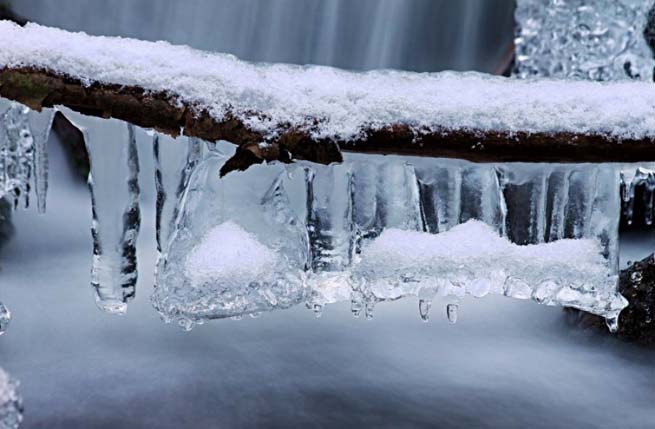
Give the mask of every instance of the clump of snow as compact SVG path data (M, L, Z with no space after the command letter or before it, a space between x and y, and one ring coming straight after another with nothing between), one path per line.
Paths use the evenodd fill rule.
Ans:
M596 82L545 80L517 80L474 73L415 73L387 70L358 73L317 66L250 64L229 55L204 52L163 42L148 42L122 38L97 37L31 24L22 27L3 20L0 24L0 67L32 67L45 69L79 79L88 84L95 82L138 86L150 91L168 91L181 101L204 108L218 120L228 113L236 115L254 129L269 135L275 134L284 123L311 131L315 137L350 139L357 137L367 128L378 128L393 124L406 124L416 130L458 130L592 133L609 135L619 139L655 137L655 86L647 82L600 83Z
M228 221L216 226L207 233L199 244L192 249L187 257L185 267L186 275L196 283L201 283L218 278L231 278L252 279L272 270L277 260L275 253L236 223Z
M532 299L544 304L572 306L613 320L628 303L617 291L617 276L613 275L607 260L602 255L602 247L598 239L564 239L549 243L517 245L502 237L490 226L480 221L471 220L438 234L392 229L385 230L380 236L364 246L360 256L360 263L352 269L363 293L374 296L377 300L390 300L409 295L421 295L426 290L457 296L468 294L479 297L492 292L520 299Z
M509 261L523 260L524 264L545 263L569 265L598 264L605 266L607 262L601 254L602 250L599 241L592 239L564 239L549 243L520 246L502 237L490 226L478 220L470 220L443 233L434 234L396 229L387 229L368 246L362 256L362 260L387 261L394 261L399 265L415 264L422 265L452 259L472 260L479 258L505 259Z

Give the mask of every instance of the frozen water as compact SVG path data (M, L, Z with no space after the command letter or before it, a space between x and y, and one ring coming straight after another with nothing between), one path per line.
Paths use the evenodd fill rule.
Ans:
M13 203L14 207L21 205L26 208L29 206L29 198L31 187L32 173L34 157L34 144L28 121L29 109L16 103L11 103L6 111L2 115L0 119L3 125L0 131L0 198L6 195Z
M22 206L28 207L32 188L36 196L38 212L44 213L46 206L47 181L48 171L47 144L54 115L54 109L45 109L41 112L37 112L19 104L0 99L0 198L7 194L17 208L22 200Z
M11 313L4 303L0 302L0 335L4 335L4 333L6 333L8 328L11 321Z
M102 310L115 314L123 314L127 309L127 302L134 297L137 277L136 242L140 223L138 171L139 167L134 128L124 122L113 119L103 119L87 116L65 109L62 113L83 132L91 169L88 181L91 192L93 218L92 225L93 247L93 260L91 278L91 283L96 293L96 303Z
M18 382L9 376L4 370L0 369L0 429L17 429L20 425L23 418L22 414L23 412L22 399L18 391Z
M360 263L353 268L353 273L358 282L364 283L361 287L378 300L395 299L404 295L418 295L421 288L431 288L456 296L464 293L479 296L490 290L490 273L494 271L502 272L503 293L514 298L529 299L542 283L552 279L558 286L549 296L538 301L575 307L594 313L614 317L628 304L616 291L617 276L612 275L607 259L602 256L602 246L598 241L591 239L566 239L544 244L519 246L502 237L491 227L481 221L471 220L444 233L436 234L389 229L363 248Z
M44 109L40 112L29 110L28 119L32 135L34 148L34 158L33 162L34 176L34 188L36 196L38 212L45 213L46 209L46 200L48 185L48 158L47 145L55 113L55 109Z
M84 84L95 82L138 86L149 91L164 91L218 119L230 114L240 118L250 127L272 137L288 127L305 130L317 138L348 139L360 136L367 130L395 124L406 124L415 131L472 130L489 131L562 132L605 134L620 138L655 137L655 87L647 82L608 83L554 80L518 80L473 73L415 73L389 70L355 73L327 67L257 64L243 62L230 55L203 52L162 42L153 43L121 38L97 37L29 24L23 27L4 21L0 25L0 38L5 42L0 53L0 67L33 67L76 78Z
M647 225L653 225L655 190L655 165L651 164L644 164L636 168L633 166L626 166L621 172L621 191L623 206L623 214L625 219L628 224L632 224L634 219L635 201L639 197L642 201L643 213L639 213L643 216L642 222Z
M162 134L156 133L153 138L153 148L155 175L156 201L156 236L158 257L156 271L164 260L162 252L167 247L173 231L176 217L179 213L179 201L187 185L191 173L195 167L202 159L204 155L203 143L199 140L182 136L175 138Z
M576 78L595 80L613 80L632 79L652 81L655 64L653 54L644 37L648 14L655 3L651 0L569 0L565 1L545 0L519 0L516 8L517 34L515 41L516 49L516 75L523 78L539 76L543 77Z
M187 329L207 319L231 317L290 307L303 301L306 296L305 271L308 265L309 247L305 222L299 219L285 187L290 179L283 165L254 166L244 172L235 172L221 179L218 172L227 158L219 152L213 150L193 172L181 200L175 229L158 272L157 287L152 297L154 305L166 320L174 320ZM304 182L304 174L298 179Z
M492 293L554 305L568 305L614 319L627 302L617 293L619 193L619 165L574 165L476 164L451 160L349 155L343 165L321 166L304 163L293 165L261 165L219 179L218 171L227 158L215 151L195 169L181 199L172 237L164 251L153 302L166 319L180 321L185 327L209 318L220 318L280 309L305 301L310 309L321 315L327 304L350 300L353 315L372 317L376 303L411 296L420 298L419 315L427 321L432 299L438 295L451 299L468 295L483 297Z

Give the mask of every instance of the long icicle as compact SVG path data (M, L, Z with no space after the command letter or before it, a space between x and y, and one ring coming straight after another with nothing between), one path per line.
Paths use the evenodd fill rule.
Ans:
M47 145L55 113L55 109L44 109L40 112L32 110L29 113L29 123L34 143L34 156L33 160L34 182L34 188L36 196L38 212L42 214L46 212L46 199L48 187L48 158Z
M111 314L124 314L127 309L127 302L135 296L137 276L136 241L140 227L139 188L138 180L139 166L134 127L124 122L112 119L96 119L67 110L63 112L84 134L86 147L89 154L91 171L88 179L92 201L92 214L93 258L91 283L96 293L96 302L99 308Z

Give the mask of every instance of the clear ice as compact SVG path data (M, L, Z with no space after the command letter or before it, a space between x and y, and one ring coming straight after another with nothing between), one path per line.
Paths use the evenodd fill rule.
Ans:
M0 369L0 429L17 429L21 424L23 417L23 410L22 399L18 391L18 382L9 376L4 370Z
M603 81L608 80L633 79L652 81L655 64L653 54L644 36L648 14L655 3L651 0L518 0L516 12L517 31L515 40L516 52L516 63L515 74L521 78L536 77L578 78Z
M2 115L1 120L4 124L0 133L0 197L5 196L12 202L15 208L19 206L27 208L29 204L34 156L34 144L28 121L29 109L16 103L11 103L9 107Z
M82 131L90 160L90 172L88 180L92 201L92 217L93 256L91 282L96 294L96 304L104 311L114 314L123 314L127 309L127 302L134 297L137 278L136 243L140 225L139 193L138 174L139 170L138 157L134 127L124 122L113 119L103 119L87 116L65 109L64 115Z
M155 174L156 202L156 237L158 257L157 262L157 271L159 270L159 266L165 259L162 254L162 250L166 249L174 228L180 205L179 201L187 186L190 175L197 164L203 159L204 153L203 142L199 140L182 136L176 138L163 134L155 133L153 137L153 147Z
M465 161L347 154L344 164L320 166L307 163L259 165L220 178L218 173L227 155L214 151L194 169L179 200L179 212L172 225L171 238L163 250L153 302L165 320L176 321L186 329L205 320L283 309L303 302L319 316L329 303L350 301L353 315L372 317L376 303L411 296L418 297L420 318L427 321L433 298L442 297L448 301L449 321L456 321L456 302L464 295L480 297L493 293L546 304L571 306L614 319L628 303L617 291L618 269L618 222L621 209L620 184L621 165L473 164ZM181 162L175 183L180 183L184 168ZM181 148L180 161L188 158Z
M47 144L54 114L54 109L43 109L42 112L37 112L19 104L0 99L0 173L0 198L7 196L12 202L15 208L20 206L27 208L30 202L30 194L33 189L36 196L38 212L44 213L46 206L47 180L48 171Z
M34 188L37 201L37 208L39 213L45 213L46 209L46 201L48 186L48 156L47 145L55 113L55 109L44 109L40 112L30 110L28 114L28 120L33 140L34 150L33 166L34 172Z
M0 335L4 335L6 333L11 321L11 313L10 311L4 303L0 302Z
M643 164L639 167L627 166L621 171L621 195L623 207L623 215L625 220L628 224L632 224L635 219L635 215L638 214L638 219L646 225L652 225L654 216L655 204L655 164ZM641 207L644 212L635 213L636 202L639 198L642 204L637 204L637 207Z
M218 172L227 158L220 151L211 151L192 173L181 199L174 230L167 249L162 252L165 258L158 268L155 292L152 297L153 304L165 320L175 321L186 329L206 319L231 317L290 307L304 301L306 297L306 270L309 260L308 235L304 220L298 218L291 205L291 198L286 189L294 181L305 179L302 170L297 178L289 175L283 165L254 166L243 172L232 173L221 179Z

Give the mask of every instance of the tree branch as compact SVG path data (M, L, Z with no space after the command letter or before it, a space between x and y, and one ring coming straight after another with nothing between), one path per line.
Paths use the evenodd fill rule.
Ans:
M246 168L254 163L276 160L286 162L306 160L324 164L342 161L341 151L376 154L390 154L431 157L459 158L475 162L559 162L566 163L655 161L655 142L651 139L619 139L606 135L598 134L506 132L474 130L414 130L405 124L392 124L382 129L372 129L351 140L315 139L307 132L289 127L281 130L275 137L266 138L234 115L227 115L219 121L197 106L180 103L177 95L161 92L150 92L138 87L94 82L90 84L46 70L37 70L29 68L5 68L0 71L0 95L22 103L34 109L62 105L88 115L117 118L145 128L152 128L175 137L181 133L209 141L226 140L239 146L236 157L222 172Z

